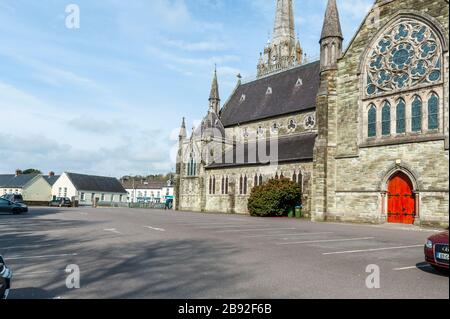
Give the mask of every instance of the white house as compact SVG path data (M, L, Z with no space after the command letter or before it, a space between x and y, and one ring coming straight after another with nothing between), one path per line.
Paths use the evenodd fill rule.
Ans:
M58 177L51 173L47 176L39 174L21 174L21 171L16 171L16 174L10 174L0 175L0 196L8 194L19 194L23 196L24 201L31 204L34 203L45 203L50 201L52 197L52 185Z
M165 203L167 199L173 199L174 193L174 189L170 181L169 182L161 181L152 181L145 178L123 178L121 182L123 186L126 190L128 194L128 202L133 203Z
M52 197L54 198L63 197L78 201L80 206L89 206L93 205L96 199L99 203L116 204L127 203L127 192L122 186L118 179L110 177L95 176L71 173L66 172L61 175L54 184L52 188Z

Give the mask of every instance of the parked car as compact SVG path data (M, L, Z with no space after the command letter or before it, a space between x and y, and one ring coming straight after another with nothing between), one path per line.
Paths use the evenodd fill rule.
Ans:
M49 206L52 207L72 207L72 203L70 199L68 198L57 198L50 201Z
M23 196L19 194L7 194L2 196L2 198L3 198L15 203L24 203Z
M425 246L425 256L426 262L438 270L449 269L449 231L447 228L447 231L437 234L428 238L427 242Z
M19 214L28 212L28 208L27 205L20 203L16 203L11 201L4 198L0 198L0 213L6 213Z
M0 299L6 299L8 296L10 290L11 284L12 275L12 271L7 267L5 262L2 256L0 254Z
M166 210L170 210L173 209L173 199L167 199L165 203L165 208Z

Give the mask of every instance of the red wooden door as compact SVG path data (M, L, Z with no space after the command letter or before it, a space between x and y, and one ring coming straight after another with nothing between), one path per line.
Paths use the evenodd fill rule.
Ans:
M409 178L403 173L398 173L392 177L389 183L388 188L388 223L394 223L413 224L415 217L415 197L413 193L413 187L411 182Z

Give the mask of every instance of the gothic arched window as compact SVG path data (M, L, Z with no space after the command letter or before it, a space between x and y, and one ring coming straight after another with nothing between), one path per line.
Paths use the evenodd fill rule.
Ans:
M368 114L368 137L376 137L377 116L377 112L375 106L372 104L369 109Z
M390 103L386 101L383 106L382 111L382 134L383 136L387 136L391 134L391 108Z
M411 115L412 113L411 122L411 127L413 132L420 132L422 129L422 101L420 97L416 95L413 99L411 109Z
M429 98L428 101L428 129L430 130L434 130L439 128L439 98L436 93L433 92Z
M404 99L400 98L397 102L396 109L396 132L397 134L401 134L406 132L406 105Z

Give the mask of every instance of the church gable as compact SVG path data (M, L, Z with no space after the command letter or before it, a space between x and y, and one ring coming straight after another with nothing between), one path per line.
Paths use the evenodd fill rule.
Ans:
M252 122L297 112L314 109L320 82L320 64L318 61L295 68L250 82L242 85L237 88L221 112L221 120L224 126L228 127L240 124ZM299 85L299 79L301 79L301 85Z

